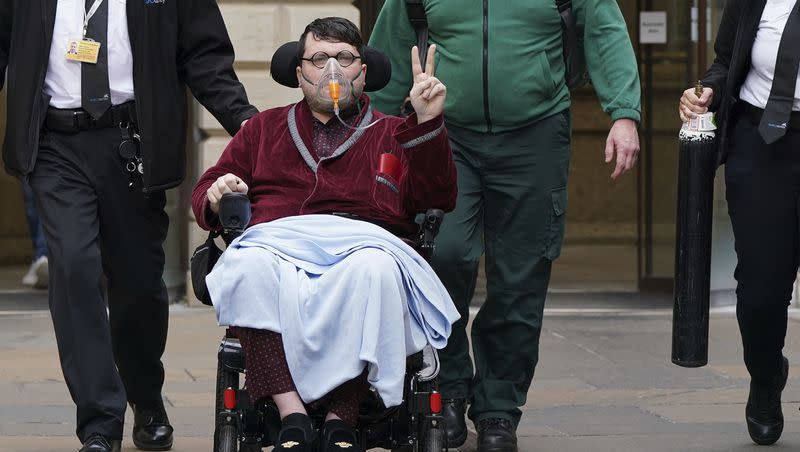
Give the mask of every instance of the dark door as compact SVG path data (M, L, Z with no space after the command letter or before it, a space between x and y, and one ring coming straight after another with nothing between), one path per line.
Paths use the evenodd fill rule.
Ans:
M356 0L352 3L361 11L361 19L360 28L365 41L368 41L375 22L380 11L384 3L384 0Z
M681 124L677 114L677 100L686 88L693 85L705 70L713 56L710 48L714 38L725 0L639 0L639 12L656 11L667 12L667 38L665 43L643 44L636 40L642 80L643 96L643 120L641 125L642 147L639 186L640 215L639 230L639 286L644 289L671 291L674 277L675 231L677 196L677 160L678 146L677 135ZM707 39L697 39L702 33Z

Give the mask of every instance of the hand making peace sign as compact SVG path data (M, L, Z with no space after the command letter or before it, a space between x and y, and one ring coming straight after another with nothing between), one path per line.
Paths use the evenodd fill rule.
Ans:
M409 95L412 105L418 117L418 123L422 123L438 116L442 114L446 95L446 87L434 75L435 62L434 62L436 46L432 44L427 51L426 66L424 73L421 65L417 46L412 47L412 63L413 85Z

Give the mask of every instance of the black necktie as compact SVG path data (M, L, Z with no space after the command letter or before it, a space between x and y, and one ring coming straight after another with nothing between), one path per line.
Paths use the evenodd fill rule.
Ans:
M789 17L780 42L773 81L768 101L758 129L765 142L770 145L785 135L795 100L795 92L800 62L800 17L800 0L795 5Z
M91 114L93 118L98 119L106 112L111 105L108 71L107 51L108 5L109 0L103 0L100 6L90 19L87 29L86 37L100 43L98 59L96 64L88 63L81 63L81 76L82 108ZM86 0L87 13L96 0Z

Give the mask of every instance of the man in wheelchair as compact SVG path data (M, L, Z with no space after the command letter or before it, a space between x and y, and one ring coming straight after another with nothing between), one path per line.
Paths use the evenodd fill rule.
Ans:
M282 419L274 451L360 451L355 429L361 403L372 385L387 408L403 401L406 357L422 350L426 344L442 348L459 313L428 263L399 237L416 232L415 215L430 208L452 211L456 197L456 175L442 114L446 89L433 74L435 47L428 49L426 69L421 67L417 48L412 49L414 83L409 96L416 113L407 118L389 117L371 109L365 91L381 89L388 81L392 70L385 55L364 45L357 27L345 18L317 19L306 28L299 42L283 45L271 60L273 78L284 86L301 87L305 98L293 105L267 110L250 119L228 145L216 165L206 171L194 189L192 203L198 225L210 231L221 227L217 214L223 194L244 193L251 201L252 226L231 243L205 281L220 324L231 327L240 340L246 361L247 389L252 404L271 397ZM318 435L305 408L324 409L325 421Z

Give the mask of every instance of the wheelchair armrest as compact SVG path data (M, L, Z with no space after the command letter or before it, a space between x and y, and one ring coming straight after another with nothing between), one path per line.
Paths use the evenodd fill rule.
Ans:
M248 196L242 193L224 193L220 201L219 217L223 230L223 239L228 244L245 230L249 223L251 218L250 202Z
M438 376L440 369L440 363L437 351L429 344L425 346L422 352L422 364L420 369L417 373L419 381L430 381L434 379Z

